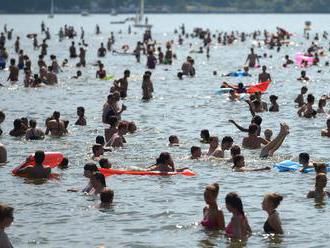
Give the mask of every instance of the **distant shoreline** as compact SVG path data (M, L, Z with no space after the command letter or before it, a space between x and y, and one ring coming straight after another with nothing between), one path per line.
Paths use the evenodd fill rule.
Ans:
M328 12L275 12L250 12L244 11L246 12L173 12L169 13L163 12L145 12L145 14L158 14L162 15L183 14L208 14L212 15L213 14L248 14L246 15L253 14L279 14L277 15L294 14L301 15L308 14L329 15L330 13ZM47 15L51 13L47 12L15 12L17 13L12 12L8 13L2 12L0 10L0 15ZM107 15L112 16L129 15L136 15L136 13L129 12L125 13L118 13L115 15L111 15L111 13L109 12L88 12L88 14L93 15ZM62 15L81 15L81 12L57 12L53 14L55 15L57 14Z

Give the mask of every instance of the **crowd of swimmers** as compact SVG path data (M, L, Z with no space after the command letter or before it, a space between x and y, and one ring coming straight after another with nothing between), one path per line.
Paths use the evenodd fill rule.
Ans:
M262 118L258 114L266 111L279 112L278 96L274 95L269 96L270 106L263 100L261 92L257 92L246 99L247 106L252 115L251 124L247 127L243 127L233 120L228 121L247 135L243 139L240 145L236 144L231 136L224 136L220 142L219 137L210 135L209 131L205 129L201 131L201 143L209 145L208 151L203 151L199 145L192 146L190 150L190 159L199 159L203 157L225 158L225 152L229 151L231 156L225 159L232 164L231 168L234 172L267 171L270 167L255 168L246 165L242 149L260 150L259 157L266 158L272 156L281 146L289 133L289 126L285 123L281 123L279 132L274 138L272 129L265 129L262 138L261 131ZM103 107L102 116L102 122L105 126L103 135L96 137L95 143L92 147L93 161L84 165L84 175L88 180L88 184L82 189L69 189L68 191L75 192L79 191L89 195L95 195L100 197L100 208L110 207L114 197L114 192L107 187L105 177L99 170L112 168L112 164L103 154L125 145L126 141L125 135L137 132L137 125L132 121L122 120L122 113L127 110L127 106L123 103L128 95L130 70L125 69L121 78L114 80ZM28 38L33 39L33 49L40 49L40 54L38 58L38 72L33 74L32 62L27 54L21 48L19 36L15 41L14 48L19 60L9 57L6 45L6 34L8 40L12 39L13 31L6 28L0 35L0 69L6 68L6 63L9 58L9 72L7 80L14 84L18 82L20 70L24 70L24 87L39 87L44 84L53 85L58 83L57 75L66 67L71 59L80 59L76 66L78 70L72 79L77 79L81 77L82 73L79 67L86 67L86 44L84 38L85 32L82 27L78 54L74 40L69 48L69 59L65 58L60 66L55 55L50 55L50 65L46 64L45 59L48 47L47 42L51 37L49 29L42 23L41 30L45 37L40 45L37 39L38 34L28 34ZM225 198L226 209L233 215L226 226L223 211L218 207L217 200L220 187L216 182L205 187L204 196L206 206L203 211L204 218L201 223L205 228L223 230L229 237L243 239L252 233L240 196L234 192L228 193ZM146 56L148 70L144 72L142 82L142 100L147 101L153 98L154 87L151 79L152 71L159 64L171 65L176 56L172 50L173 40L167 42L165 46L165 53L157 46L157 42L152 40L151 30L146 30L141 41L131 53L139 64L141 60L141 53ZM18 118L13 121L13 129L9 131L9 135L15 137L23 137L27 140L42 140L48 135L58 137L68 135L69 120L62 119L60 111L54 111L52 115L45 120L46 129L42 130L35 119ZM298 162L303 165L301 172L308 168L315 168L316 172L315 183L315 189L308 192L307 197L321 199L330 195L325 189L327 182L325 163L310 161L308 153L300 153ZM263 226L265 233L284 234L277 208L284 197L276 193L265 194L262 204L262 208L269 215ZM314 109L315 95L309 94L304 100L309 88L303 86L299 95L293 100L298 108L297 115L301 117L312 118L319 114L326 113L325 107L330 96L326 94L322 95L318 103L318 107ZM248 34L234 32L230 33L219 33L218 37L201 29L197 29L189 36L202 38L204 46L200 47L198 51L191 50L191 53L203 53L206 48L206 57L210 59L210 45L213 37L219 44L230 45L236 40L245 41ZM30 178L49 178L52 174L51 169L43 164L46 152L37 150L34 155L36 165L23 168L18 171L16 175L25 175ZM0 204L0 243L4 247L11 247L11 243L4 231L13 221L14 209L4 204ZM143 169L147 171L159 171L165 173L184 170L188 168L177 168L169 152L162 152L153 165ZM242 70L222 75L228 77L234 76L251 77L249 69L260 67L259 57L252 47ZM277 33L272 35L267 32L263 32L265 44L271 49L277 46L277 52L291 35L279 27ZM102 42L96 54L99 59L105 58L107 52L130 54L128 45L122 45L122 52L114 51L115 37L112 32L105 46ZM196 73L193 57L188 56L177 74L178 79L182 80L186 77L194 77ZM229 99L233 101L240 100L240 94L246 93L246 88L242 82L236 85L223 82L222 87L230 89ZM322 49L313 42L304 56L314 57L313 65L317 65L320 61L319 56L323 56ZM78 35L74 28L66 25L59 30L59 43L65 38L72 39ZM76 110L78 115L74 125L84 126L88 125L84 107L80 105ZM93 65L98 67L95 78L108 79L107 73L102 62L99 60ZM266 66L262 66L258 79L259 83L272 80ZM7 148L0 142L0 164L7 163ZM180 145L179 137L172 134L169 138L169 146L175 147ZM327 119L325 129L320 130L321 136L330 137L330 119ZM189 38L183 24L177 43L182 44L184 37ZM298 81L309 81L306 71L302 70ZM69 160L65 157L58 167L63 169L68 168ZM283 67L289 67L293 62L287 54ZM0 124L5 121L6 116L4 111L0 111ZM263 34L254 31L250 36L255 40ZM101 33L99 25L96 29L96 36ZM304 60L301 67L307 67L308 63ZM1 128L0 135L6 135ZM327 38L326 34L322 36Z

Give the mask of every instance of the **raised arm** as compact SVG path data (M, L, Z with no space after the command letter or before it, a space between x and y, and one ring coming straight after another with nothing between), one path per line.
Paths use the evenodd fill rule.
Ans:
M235 125L240 131L244 132L248 132L248 129L243 127L239 125L233 120L229 120L229 122Z

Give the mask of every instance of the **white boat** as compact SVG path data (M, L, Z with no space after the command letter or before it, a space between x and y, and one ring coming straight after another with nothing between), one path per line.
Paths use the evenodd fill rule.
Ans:
M54 0L51 0L50 15L49 13L48 18L54 18Z

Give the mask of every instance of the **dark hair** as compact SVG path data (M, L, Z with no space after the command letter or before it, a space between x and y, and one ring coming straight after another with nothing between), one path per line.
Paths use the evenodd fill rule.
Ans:
M300 89L303 90L308 91L308 88L305 86L304 86Z
M310 157L308 153L300 153L299 156L299 160L302 160L307 163L308 162L309 162Z
M232 156L240 155L241 154L241 150L240 146L236 145L234 145L232 146L230 151Z
M244 156L239 154L233 157L233 161L234 165L233 168L237 167L237 165L240 161L244 159Z
M172 157L171 156L170 153L166 152L162 152L156 160L156 164L163 164L168 160Z
M262 121L262 117L258 116L260 115L255 115L252 119L251 123L254 123L258 125L259 127L261 125Z
M77 107L77 111L78 110L82 112L85 113L85 108L81 106Z
M4 204L0 204L0 222L4 221L7 218L13 217L13 214L14 208L11 207Z
M213 183L209 185L207 185L205 190L211 192L214 197L217 198L219 191L219 184L217 183Z
M64 157L58 166L60 168L68 168L69 161L67 157Z
M110 189L108 189L104 190L102 193L101 191L100 198L101 202L104 203L112 203L114 195L114 191Z
M32 119L30 119L29 124L31 128L35 128L37 124L36 120Z
M96 142L95 140L96 144L101 144L103 147L105 145L105 141L104 137L99 135L99 136L96 137Z
M5 118L5 113L2 111L0 111L0 118L6 119Z
M95 180L100 182L104 188L105 186L106 188L106 183L104 175L100 173L98 173L94 174L94 176Z
M227 194L225 200L226 204L231 206L231 207L235 209L244 217L245 217L245 215L242 202L240 197L239 197L237 193L233 192L231 192Z
M268 98L272 101L273 99L275 101L279 98L275 95L272 95Z
M233 143L233 138L230 136L225 136L222 140L221 144L224 145L222 144L229 143Z
M310 103L314 103L315 99L315 98L312 94L308 94L307 98L307 102Z
M99 149L103 147L101 144L94 144L92 148L92 152L94 153Z
M170 137L169 135L169 142L171 143L175 142L176 141L174 140L179 138L175 135L171 135Z
M101 168L110 168L106 165L109 165L109 162L107 158L103 158L99 160L99 164ZM110 167L111 169L111 166Z
M93 172L97 172L98 170L97 165L94 163L90 162L90 163L85 164L84 169L85 170Z
M191 150L191 154L192 154L197 151L201 149L200 147L196 146L192 146L190 150Z
M200 135L201 137L208 141L210 140L210 135L209 130L205 129L203 129L202 131L201 129Z
M37 151L36 151L34 155L34 159L37 164L41 164L44 160L45 159L45 155L44 151L39 150Z
M58 111L54 111L52 116L53 116L54 119L56 119L60 117L60 112Z
M15 119L13 123L15 129L18 129L22 127L22 120L20 119Z
M250 124L248 129L248 133L251 134L252 134L256 133L258 129L258 125L253 123L254 124Z

